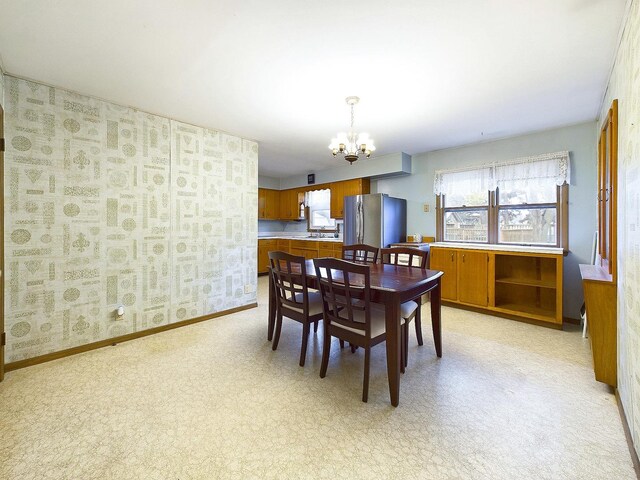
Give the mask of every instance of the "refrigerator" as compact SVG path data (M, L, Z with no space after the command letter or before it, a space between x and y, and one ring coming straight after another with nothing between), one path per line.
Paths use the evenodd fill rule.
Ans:
M358 244L366 244L381 248L388 248L391 243L405 242L406 233L406 200L389 196L385 194L368 194L344 197L344 221L343 240L345 245Z

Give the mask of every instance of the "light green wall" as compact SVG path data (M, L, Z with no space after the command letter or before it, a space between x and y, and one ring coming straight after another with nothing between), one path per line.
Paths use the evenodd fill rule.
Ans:
M618 389L637 451L640 456L640 300L640 196L640 0L634 0L631 5L600 115L599 125L606 116L613 100L618 99L618 233L617 237L618 353Z
M595 211L591 207L595 205L596 178L596 166L595 121L491 142L412 155L412 176L376 180L372 182L372 191L408 199L407 232L435 236L435 196L432 191L435 170L487 163L564 150L570 151L572 175L569 191L569 253L564 260L564 315L571 318L579 318L579 310L583 302L583 298L578 263L589 263L593 234L596 228ZM423 203L429 203L430 213L423 212Z
M315 183L320 184L357 178L397 175L405 176L411 173L411 157L405 153L395 153L367 159L361 159L350 165L342 159L336 156L336 167L331 169L315 172ZM280 189L288 189L307 185L307 174L281 178L280 181Z

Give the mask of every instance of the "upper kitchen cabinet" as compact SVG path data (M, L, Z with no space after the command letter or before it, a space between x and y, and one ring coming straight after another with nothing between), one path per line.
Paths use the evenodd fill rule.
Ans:
M338 182L333 182L330 184L331 194L331 218L338 219L342 219L344 216L344 197L347 196L366 194L370 194L370 182L368 178L360 178L356 179Z
M279 191L275 190L259 188L258 191L258 219L275 220L279 219Z
M304 218L300 211L300 204L304 202L305 189L290 189L280 191L280 205L279 218L283 220L298 220Z

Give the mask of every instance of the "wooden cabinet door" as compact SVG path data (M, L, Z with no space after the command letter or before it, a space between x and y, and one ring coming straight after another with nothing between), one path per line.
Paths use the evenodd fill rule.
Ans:
M430 254L430 269L444 272L441 282L441 299L457 301L457 250L446 248L432 248Z
M258 219L265 219L266 195L267 197L266 189L259 188L258 191Z
M295 212L292 204L296 203L297 195L294 190L282 190L280 193L280 219L285 220L293 220L297 218L294 215Z
M334 182L330 184L331 197L330 202L330 212L331 218L338 219L343 219L343 214L344 205L343 203L344 199L344 195L343 182Z
M488 306L488 253L459 250L457 254L458 272L458 301L466 303L481 306Z
M274 220L279 218L279 191L275 190L267 190L266 195L265 218Z
M269 262L268 255L267 247L259 244L258 249L258 273L264 273L268 271Z
M319 258L328 257L335 257L334 248L333 250L332 246L329 246L325 247L320 247L318 251L318 256Z

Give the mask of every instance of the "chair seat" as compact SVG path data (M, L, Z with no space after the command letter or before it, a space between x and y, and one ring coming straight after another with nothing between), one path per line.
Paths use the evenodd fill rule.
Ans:
M309 309L308 316L314 316L323 313L322 297L320 291L313 291L309 290L308 293ZM295 296L296 302L303 302L303 294L298 292ZM287 306L285 307L303 314L303 309Z
M385 314L385 310L384 306L377 304L371 304L371 311L370 315L371 323L371 337L374 338L384 334L386 330ZM364 330L356 329L332 322L331 327L350 331L357 334L364 336ZM353 314L354 321L364 323L365 319L365 315L363 311L354 311ZM405 321L403 317L401 320L401 325L404 325Z
M418 303L413 300L402 303L400 306L400 313L402 318L404 319L408 319L419 307Z

